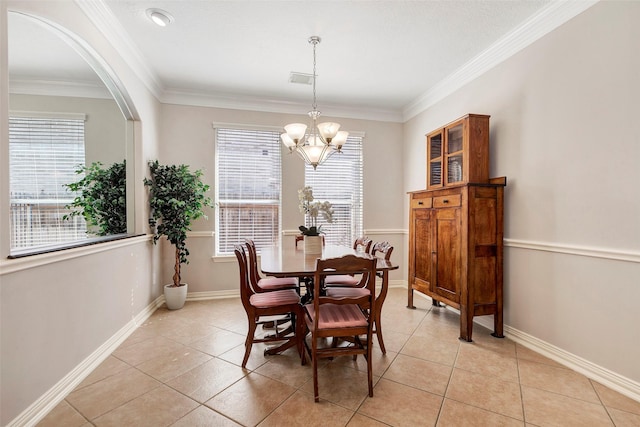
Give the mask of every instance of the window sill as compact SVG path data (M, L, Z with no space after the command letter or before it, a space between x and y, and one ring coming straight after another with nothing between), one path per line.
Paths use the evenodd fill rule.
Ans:
M216 255L211 257L212 261L218 263L225 263L233 262L237 261L235 255Z
M81 247L93 245L105 242L108 242L139 236L141 235L121 234L116 235L103 236L70 242L64 244L44 246L34 248L30 248L12 251L7 258L10 259L14 259L43 254Z
M122 247L140 244L142 242L152 241L153 235L127 235L126 234L106 238L102 238L98 241L92 240L92 242L75 242L78 244L62 247L58 245L55 249L51 248L46 252L42 247L37 253L33 250L28 254L22 254L19 257L14 251L8 259L0 259L0 276L7 274L62 261L106 251L110 251Z

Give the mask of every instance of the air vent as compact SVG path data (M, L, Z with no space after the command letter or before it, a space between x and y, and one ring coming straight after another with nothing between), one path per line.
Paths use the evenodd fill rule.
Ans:
M290 72L289 82L293 83L311 85L313 82L313 76L314 75L310 74L295 72Z

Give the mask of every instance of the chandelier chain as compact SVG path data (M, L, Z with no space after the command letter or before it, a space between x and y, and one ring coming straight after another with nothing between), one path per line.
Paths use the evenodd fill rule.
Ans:
M313 111L317 110L316 91L316 47L318 42L319 41L315 39L311 41L313 45Z

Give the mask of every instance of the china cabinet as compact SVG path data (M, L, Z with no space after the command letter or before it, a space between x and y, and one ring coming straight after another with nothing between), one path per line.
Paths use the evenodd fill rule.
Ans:
M408 308L413 308L414 290L430 296L435 306L443 303L460 311L460 340L472 341L473 316L494 315L494 336L503 338L503 271L503 201L506 178L488 178L488 116L468 115L438 130L427 135L427 149L428 189L410 193Z

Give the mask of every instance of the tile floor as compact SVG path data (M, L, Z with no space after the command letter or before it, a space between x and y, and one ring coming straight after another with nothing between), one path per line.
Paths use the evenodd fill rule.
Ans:
M374 398L367 398L366 364L361 356L355 362L348 356L323 363L320 372L320 403L314 403L311 365L302 366L294 349L277 356L263 356L263 345L255 345L246 370L241 368L246 319L239 298L194 302L175 312L160 308L41 422L39 426L296 426L581 426L640 426L640 404L507 339L492 338L488 330L475 325L473 343L458 341L458 316L445 308L432 308L430 300L416 297L416 310L406 309L406 289L392 288L384 307L383 323L387 355L374 348Z

